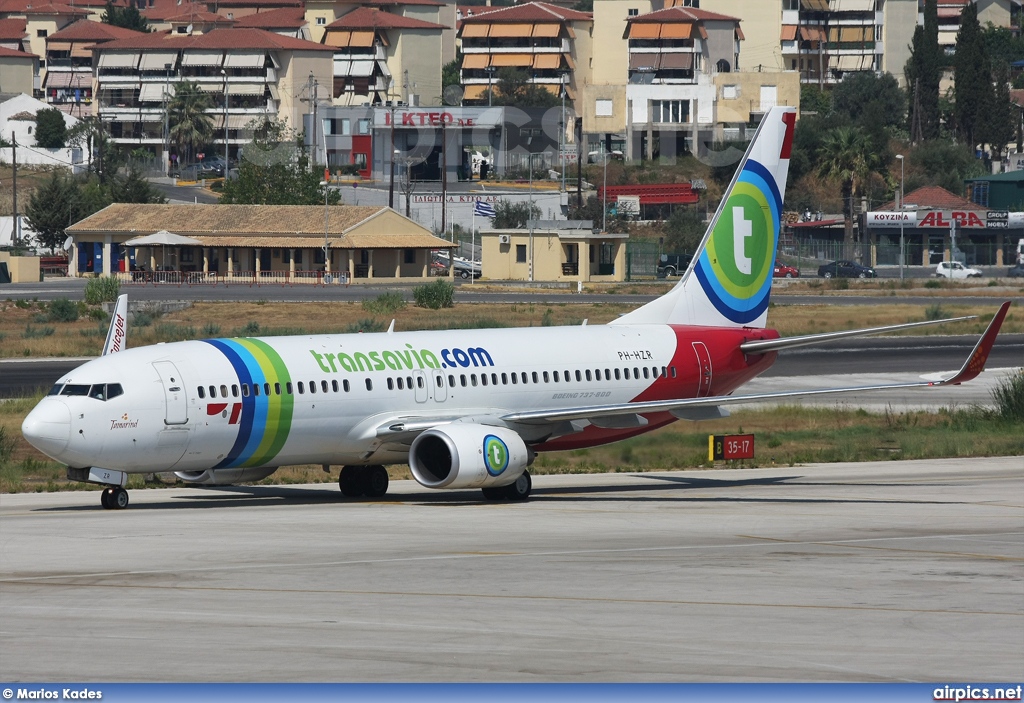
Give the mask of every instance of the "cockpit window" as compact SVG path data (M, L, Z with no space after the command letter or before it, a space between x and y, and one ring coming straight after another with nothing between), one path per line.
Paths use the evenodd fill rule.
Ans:
M48 394L52 396L55 395L59 395L64 385L63 383L56 383L51 389Z
M89 394L90 387L89 385L75 384L66 384L61 392L61 395L66 396L85 396Z
M89 392L89 397L100 400L106 400L106 384L94 384L91 388Z
M107 396L108 400L119 396L123 394L123 389L121 384L113 383L115 384L107 384Z

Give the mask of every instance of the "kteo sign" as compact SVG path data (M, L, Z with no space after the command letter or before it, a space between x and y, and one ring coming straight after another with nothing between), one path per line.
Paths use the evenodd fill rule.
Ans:
M922 210L920 211L892 212L868 212L867 217L867 227L897 227L949 229L955 222L956 229L1024 229L1024 213L1001 211L966 211Z
M466 108L434 109L402 108L393 110L381 108L374 111L374 124L381 127L391 127L393 114L395 128L439 128L443 127L456 128L491 127L497 125L501 110L493 110Z

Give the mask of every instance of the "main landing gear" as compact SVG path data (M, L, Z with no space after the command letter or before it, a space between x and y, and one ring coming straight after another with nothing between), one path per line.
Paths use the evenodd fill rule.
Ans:
M493 501L501 500L518 501L525 501L529 497L532 487L532 480L528 471L524 471L513 483L505 486L483 488L482 492L485 499Z
M363 496L371 498L379 498L386 494L389 484L389 478L385 467L381 465L373 465L369 466L343 466L339 476L339 487L343 495L351 498Z
M122 487L118 486L116 487L109 487L103 490L101 496L101 503L102 507L109 510L114 509L118 510L127 508L129 503L129 493Z

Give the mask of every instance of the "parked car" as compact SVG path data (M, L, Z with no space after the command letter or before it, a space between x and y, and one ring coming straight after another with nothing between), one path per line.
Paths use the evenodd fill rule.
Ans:
M657 277L660 278L670 277L683 274L688 267L692 259L692 254L661 254L657 266Z
M965 279L975 277L980 277L984 274L981 270L968 267L957 261L943 261L938 264L935 271L935 276L953 279Z
M796 268L783 263L777 262L773 271L773 277L780 278L792 278L799 277L799 270Z
M818 267L818 276L828 279L833 277L842 278L876 278L876 272L872 268L863 266L855 262L847 260L839 260Z
M480 265L478 263L469 261L464 259L456 258L453 263L454 271L454 275L468 280L471 277L475 279L480 278L482 274Z
M1014 266L1008 269L1007 273L1007 277L1014 278L1024 278L1024 263L1019 263Z

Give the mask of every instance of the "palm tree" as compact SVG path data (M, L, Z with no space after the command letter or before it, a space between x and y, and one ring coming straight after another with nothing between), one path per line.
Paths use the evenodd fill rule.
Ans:
M878 163L878 156L872 151L870 141L860 129L852 127L838 127L830 132L824 139L819 152L820 163L818 171L821 176L840 180L845 224L844 243L844 258L853 258L853 199Z
M200 90L196 82L181 81L175 87L175 93L168 106L170 129L170 140L177 148L180 163L190 163L195 153L210 141L213 135L213 120L207 112L213 105L210 94Z

